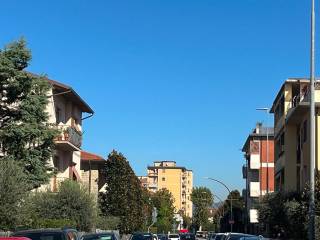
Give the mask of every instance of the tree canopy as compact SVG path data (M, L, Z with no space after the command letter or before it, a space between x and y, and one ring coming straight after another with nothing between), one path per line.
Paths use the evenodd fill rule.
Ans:
M209 188L203 187L194 187L192 191L191 196L191 200L193 203L194 207L193 220L193 224L197 229L201 226L203 227L208 226L209 222L208 220L209 216L209 207L212 207L213 203L213 196Z
M152 201L153 205L157 210L158 212L157 221L155 225L157 227L157 231L160 233L171 231L173 227L173 225L175 221L174 216L175 210L174 203L174 199L172 194L169 190L165 189L161 189L152 195Z
M126 158L120 153L114 150L109 155L105 165L106 179L106 192L100 195L100 207L102 215L109 217L118 217L120 220L119 230L123 233L131 233L134 231L141 230L145 219L143 215L144 202L144 198L139 179L135 175Z
M47 182L50 176L51 169L48 162L53 153L54 145L54 139L57 132L48 122L48 114L46 111L48 100L47 94L50 88L44 76L36 76L26 71L31 59L31 51L26 48L26 42L22 39L6 46L0 52L0 135L0 161L14 160L21 167L26 175L26 180L29 184L30 188L35 188Z

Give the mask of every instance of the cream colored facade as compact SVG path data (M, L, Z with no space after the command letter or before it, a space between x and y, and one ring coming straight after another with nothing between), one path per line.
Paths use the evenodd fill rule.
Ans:
M148 166L147 174L148 180L148 184L147 184L149 191L154 192L160 189L168 189L172 194L175 200L174 204L176 209L176 212L183 211L187 216L192 217L192 209L191 194L193 186L193 172L190 170L188 170L184 167L180 167L176 165L176 162L172 161L156 161L153 166Z
M282 190L287 191L296 190L301 191L309 180L310 164L310 149L309 138L310 140L309 128L310 124L309 111L310 106L309 101L309 80L302 78L290 78L285 81L275 99L271 111L274 115L275 160L275 186L277 191ZM319 160L320 144L319 137L320 131L319 127L320 121L320 115L319 111L320 101L320 87L316 86L315 94L316 108L316 167L319 171Z
M54 156L51 159L49 164L56 169L57 173L50 180L49 184L41 187L41 189L50 189L55 192L60 183L66 179L72 179L76 181L81 181L80 167L82 138L82 125L83 113L93 114L93 110L87 105L71 87L55 81L48 80L52 90L47 94L50 96L48 105L47 106L47 111L49 115L49 123L55 124L61 131L61 133L55 140L56 148Z

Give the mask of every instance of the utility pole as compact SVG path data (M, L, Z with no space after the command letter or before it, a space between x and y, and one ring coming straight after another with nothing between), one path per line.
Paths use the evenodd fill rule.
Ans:
M315 38L315 1L311 0L311 37L310 60L310 191L309 214L309 240L315 240L315 95Z

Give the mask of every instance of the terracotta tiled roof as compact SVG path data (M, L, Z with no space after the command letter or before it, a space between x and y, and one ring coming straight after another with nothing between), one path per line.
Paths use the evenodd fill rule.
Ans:
M81 151L81 161L105 161L105 159L98 155L84 151Z

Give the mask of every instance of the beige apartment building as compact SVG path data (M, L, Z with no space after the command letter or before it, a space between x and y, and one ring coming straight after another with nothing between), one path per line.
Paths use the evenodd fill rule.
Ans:
M280 190L289 191L294 190L301 191L309 180L310 158L309 129L310 123L309 112L310 108L309 79L301 78L288 78L282 85L272 105L271 113L274 113L275 164L275 184L276 190ZM316 112L316 168L319 170L320 130L320 114L319 110L320 102L320 86L316 85L315 90Z
M41 189L49 188L53 191L56 191L60 183L66 179L71 179L81 182L80 165L81 160L82 130L82 123L85 117L84 114L86 113L88 117L92 116L94 112L84 100L70 87L64 84L48 79L49 84L51 85L51 89L49 93L49 102L47 107L47 111L49 114L49 122L54 124L61 130L61 134L55 139L56 150L49 164L56 169L57 173L50 180L49 184L41 187Z
M192 209L191 194L193 186L193 172L185 168L186 167L177 166L175 161L155 161L152 166L148 166L147 171L147 183L146 185L150 192L155 192L160 189L168 189L172 194L175 200L174 204L177 212L181 211L187 216L192 217Z

